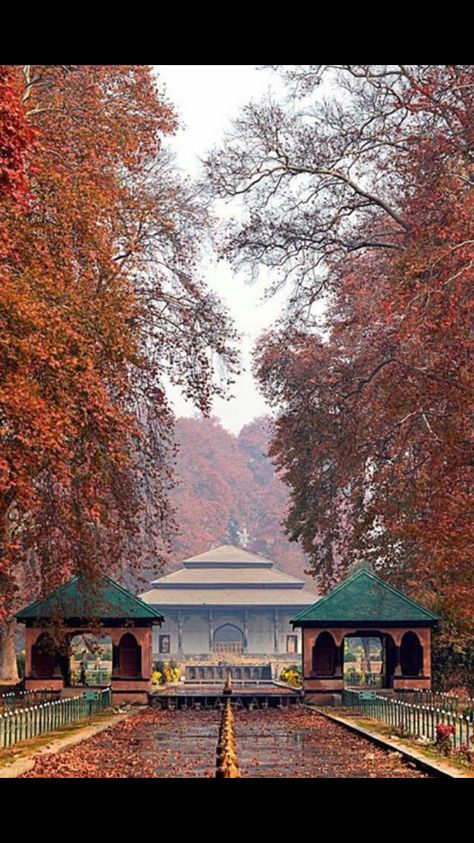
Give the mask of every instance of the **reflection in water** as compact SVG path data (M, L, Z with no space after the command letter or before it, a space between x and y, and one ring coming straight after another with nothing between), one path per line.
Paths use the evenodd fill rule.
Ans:
M240 711L236 713L237 754L243 777L310 777L315 778L338 777L425 777L422 773L413 769L365 739L322 717L299 709L280 711L271 709L267 711ZM220 713L212 711L190 712L157 712L157 723L153 725L149 740L142 742L142 754L156 763L156 775L160 777L213 777L215 773L216 750Z

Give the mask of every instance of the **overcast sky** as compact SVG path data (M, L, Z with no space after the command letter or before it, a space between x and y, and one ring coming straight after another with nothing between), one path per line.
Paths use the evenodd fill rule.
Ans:
M199 161L211 147L219 143L224 131L243 105L252 99L258 99L267 89L279 85L275 74L269 70L243 65L208 66L204 65L160 65L156 67L158 79L165 83L167 95L174 105L181 121L181 129L172 144L180 168L192 176L199 174ZM229 266L221 262L217 265L206 263L202 270L207 283L226 303L242 336L242 359L245 370L232 389L236 397L229 402L215 399L213 413L220 418L224 426L235 433L255 417L269 412L250 372L251 351L258 336L278 318L282 308L283 298L262 302L264 282L249 286L242 274L233 272ZM171 394L176 415L193 415L195 411L192 405L181 397L178 390L172 389Z

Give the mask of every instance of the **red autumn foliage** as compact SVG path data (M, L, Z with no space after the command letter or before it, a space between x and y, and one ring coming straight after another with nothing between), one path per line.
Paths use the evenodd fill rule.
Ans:
M35 766L24 778L167 778L188 777L214 778L215 772L217 730L221 715L215 711L157 711L149 708L70 749L51 755L37 755ZM273 709L266 711L237 711L235 723L238 759L243 777L270 778L423 778L429 777L400 758L398 753L388 753L361 737L319 715L303 710L290 709L284 712Z
M296 576L304 577L305 558L300 548L287 540L282 526L289 507L288 491L267 455L272 427L268 419L260 418L244 426L237 437L225 429L216 419L180 418L176 425L176 438L178 449L175 472L177 483L170 496L178 532L171 540L171 562L178 562L191 555L203 552L211 547L229 543L240 544L249 550L276 561L280 567Z
M439 723L436 728L437 740L441 740L446 738L454 734L454 728L452 725L441 723Z
M150 67L127 65L0 66L0 286L0 618L12 613L20 585L23 603L31 594L50 589L77 572L92 580L100 572L119 573L123 562L132 569L151 557L159 561L166 541L167 497L171 481L173 418L166 399L166 378L179 385L201 410L208 411L214 394L225 392L235 360L233 332L218 299L207 291L196 272L196 262L207 221L205 208L175 171L163 141L177 129L173 111L162 95ZM213 375L215 361L224 363L224 378L216 385Z
M474 383L472 344L473 235L472 230L474 196L472 167L474 71L472 66L341 65L295 67L284 73L292 91L294 108L268 101L246 108L224 148L210 156L207 175L217 196L243 195L249 211L224 240L224 252L255 272L260 262L270 267L278 284L292 284L289 316L258 345L256 367L264 392L278 414L271 452L290 487L292 503L287 523L290 536L299 540L310 557L322 589L329 589L359 558L370 559L380 573L442 615L445 643L461 646L472 640L474 627L474 592L472 496L473 450L472 400ZM329 76L334 88L328 98L318 98L318 85ZM324 298L325 313L314 306Z
M18 77L13 68L8 66L0 66L0 197L2 204L6 203L15 205L18 211L23 204L28 193L28 185L27 166L32 153L34 133L27 120L22 104L22 91Z

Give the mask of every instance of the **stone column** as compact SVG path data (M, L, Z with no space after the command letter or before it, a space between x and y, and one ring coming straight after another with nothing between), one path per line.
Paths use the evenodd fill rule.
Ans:
M430 628L425 630L421 630L419 635L423 649L423 675L426 677L431 677L431 632Z
M243 623L244 629L244 652L247 653L248 651L248 612L246 609L244 612L244 619Z
M142 669L142 678L151 679L152 669L152 653L153 629L151 626L144 632L143 636L141 649Z
M278 633L278 611L276 608L274 611L273 627L274 637L274 654L279 654Z
M312 673L312 657L313 649L318 632L318 629L306 628L302 628L302 649L303 675L309 677Z
M38 637L40 633L37 629L33 628L26 627L25 632L25 678L29 678L33 676L32 671L32 648Z
M397 645L395 645L396 653L396 662L394 672L394 677L401 676L402 674L401 664L400 659L400 647L397 643Z
M335 655L334 672L334 676L339 678L343 677L343 644L339 645L335 644Z
M208 612L209 637L209 654L212 654L213 650L213 641L214 629L212 609L209 609Z
M113 642L112 645L112 667L111 680L120 676L119 661L119 649L117 644Z
M182 619L181 612L182 611L178 610L177 615L178 639L178 655L182 657L183 655L183 634Z

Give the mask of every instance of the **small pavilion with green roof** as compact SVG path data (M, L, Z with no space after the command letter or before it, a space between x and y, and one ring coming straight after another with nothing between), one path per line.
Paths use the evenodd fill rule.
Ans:
M369 570L361 568L330 592L294 617L292 621L293 627L302 627L303 675L303 689L306 695L341 693L344 687L344 642L347 637L379 637L382 643L382 687L402 691L431 688L431 630L438 620L437 616L384 581Z
M133 702L147 702L151 687L152 665L152 627L163 623L164 617L158 610L145 603L107 576L102 576L92 583L78 576L48 595L21 610L16 616L18 621L25 624L25 688L29 690L47 687L60 693L66 693L71 683L70 656L70 642L75 635L90 633L102 636L109 635L112 641L112 671L111 684L114 703Z

